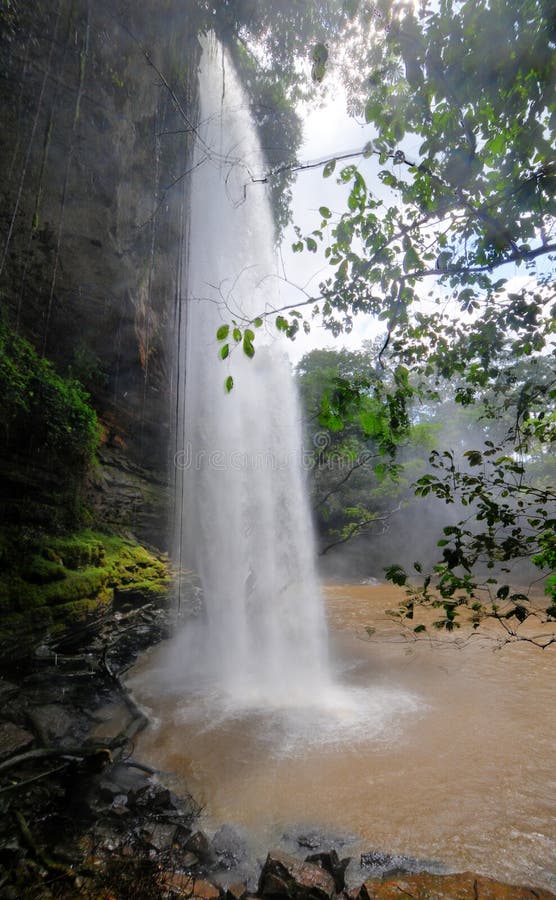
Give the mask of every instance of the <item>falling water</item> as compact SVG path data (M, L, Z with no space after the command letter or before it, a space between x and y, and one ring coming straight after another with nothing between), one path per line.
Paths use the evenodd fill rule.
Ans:
M236 321L241 330L255 317L281 306L274 254L274 229L270 203L263 184L251 183L265 168L246 98L226 53L214 42L206 42L200 72L200 119L192 180L186 306L182 319L179 393L185 397L178 424L185 440L177 458L178 519L176 556L200 573L206 613L198 628L187 627L180 651L190 679L225 693L236 705L302 706L326 692L330 684L326 629L322 602L314 565L315 551L303 469L300 412L288 361L280 344L264 326L257 329L254 359L248 359L230 331L230 355L224 363L219 357L218 326ZM231 374L234 388L227 394L224 383Z

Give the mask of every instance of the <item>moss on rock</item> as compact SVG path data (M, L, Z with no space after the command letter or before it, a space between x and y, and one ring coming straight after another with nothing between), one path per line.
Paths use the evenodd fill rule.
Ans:
M136 605L147 602L163 604L168 600L170 580L168 562L134 540L117 535L86 530L65 536L35 535L28 544L19 540L17 532L0 534L2 569L0 576L0 608L2 615L0 630L0 653L11 657L27 655L36 643L45 639L58 639L75 629L89 623L111 611L116 596L118 605L129 603Z

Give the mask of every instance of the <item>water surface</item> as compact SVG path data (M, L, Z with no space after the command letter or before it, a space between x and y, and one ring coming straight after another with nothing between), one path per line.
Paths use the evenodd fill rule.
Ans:
M156 723L139 738L138 754L176 777L175 786L189 789L205 807L203 826L209 831L228 821L250 832L261 856L287 832L316 829L355 836L348 850L373 848L442 862L452 870L474 870L508 881L556 888L556 799L553 655L522 643L496 651L488 639L475 639L459 649L449 641L407 643L383 613L401 598L397 588L373 585L333 585L326 588L327 610L338 687L307 702L262 707L256 703L235 707L228 697L215 694L189 694L175 667L168 671L173 641L152 650L135 670L130 681L136 696L152 713ZM366 625L377 629L369 640Z

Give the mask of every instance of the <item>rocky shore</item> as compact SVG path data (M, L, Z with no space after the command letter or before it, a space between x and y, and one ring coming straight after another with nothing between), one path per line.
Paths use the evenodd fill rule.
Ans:
M341 859L336 849L326 845L326 835L314 841L298 838L291 853L271 851L263 865L253 865L246 876L244 843L233 827L224 824L211 838L198 827L200 808L192 796L177 796L163 784L163 777L134 755L134 738L148 721L126 689L122 679L141 651L170 635L174 615L152 603L117 611L92 634L77 636L62 648L38 647L33 657L13 663L0 677L0 900L27 898L184 898L203 900L368 900L397 897L496 900L503 898L548 898L556 896L546 890L504 885L480 875L418 871L424 863L375 851L351 862L350 885L345 878L349 859ZM362 874L354 882L353 869Z

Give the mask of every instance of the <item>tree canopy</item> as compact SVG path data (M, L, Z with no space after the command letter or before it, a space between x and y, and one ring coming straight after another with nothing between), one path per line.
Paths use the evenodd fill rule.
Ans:
M345 27L344 58L351 53L348 90L351 109L364 115L374 137L362 149L360 163L344 166L330 157L322 171L348 187L347 209L339 214L322 205L314 229L307 235L297 228L294 252L323 253L329 266L315 293L301 293L299 303L275 311L277 328L293 339L301 326L308 331L314 318L336 335L352 329L356 316L371 315L384 323L384 334L376 362L385 382L395 384L401 418L410 404L435 402L450 382L458 405L481 404L481 415L501 422L496 439L462 449L436 448L430 472L416 484L417 493L465 505L470 513L440 539L440 562L424 579L419 596L422 602L432 602L429 585L440 586L441 601L450 606L446 627L454 627L458 604L477 603L483 613L504 617L519 622L530 615L522 594L514 593L499 571L510 558L530 557L546 575L550 599L544 617L555 618L556 494L551 483L531 477L533 461L548 457L556 439L554 353L555 310L552 265L555 252L556 12L546 0L485 0L424 2L417 9L409 3L382 3L377 8L388 28L375 29L373 41L363 27L366 6L361 3ZM393 565L389 574L399 583L408 583L409 575ZM387 406L391 392L385 389L381 398ZM250 337L248 352L256 352Z

